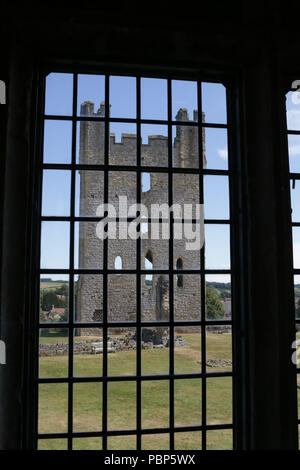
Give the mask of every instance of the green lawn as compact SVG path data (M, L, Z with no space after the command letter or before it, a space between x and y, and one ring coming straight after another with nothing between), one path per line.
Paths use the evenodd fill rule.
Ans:
M66 383L59 384L41 384L39 392L39 432L44 433L67 432L68 391ZM102 383L76 383L73 392L73 431L101 431ZM113 430L135 429L136 419L136 385L134 381L110 382L108 388L108 429ZM142 428L168 427L169 422L169 388L167 380L151 380L142 382ZM175 426L188 426L201 424L201 379L192 379L174 380L174 402ZM207 378L207 424L230 424L232 412L232 377ZM199 372L201 367L200 333L182 334L188 343L187 347L175 349L175 373ZM169 349L142 350L142 374L167 374L169 366ZM108 373L113 376L134 374L136 365L136 351L122 351L108 355ZM207 334L207 359L224 359L231 360L231 334ZM74 376L98 376L102 374L102 355L74 355ZM40 357L40 377L65 377L68 372L68 356ZM230 449L232 445L232 430L207 431L207 449ZM193 432L175 433L175 446L177 450L201 449L201 431ZM142 448L150 450L169 450L169 437L166 433L157 435L153 434L145 435L142 440ZM117 436L108 438L108 446L110 450L136 449L135 436ZM101 438L83 438L73 440L73 449L101 449ZM39 449L66 449L66 439L52 439L50 440L40 440ZM208 367L208 372L231 370L230 364L225 367ZM59 342L67 338L46 338L40 340Z

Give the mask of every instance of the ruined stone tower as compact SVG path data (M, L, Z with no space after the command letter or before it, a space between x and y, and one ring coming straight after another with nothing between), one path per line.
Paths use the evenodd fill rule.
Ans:
M136 319L136 280L133 274L120 274L116 273L108 276L108 321L129 321ZM169 320L169 279L167 274L154 274L141 277L141 312L143 321L162 320ZM173 140L173 166L179 168L198 168L198 126L180 125L180 122L189 120L187 109L179 109L176 118L179 124L175 126ZM78 277L76 315L79 322L101 321L103 313L102 296L102 276L94 274L83 274ZM174 276L174 316L176 320L192 320L200 319L200 275L187 274ZM79 163L86 165L104 164L105 123L93 121L81 121L80 128ZM79 226L79 241L78 268L83 269L103 269L103 243L96 235L96 222L80 221ZM104 202L104 176L102 171L80 170L79 216L95 216L98 205ZM108 201L116 206L117 216L119 196L127 196L128 207L136 202L136 173L132 171L109 171ZM114 269L136 269L136 241L131 239L117 240L108 240L108 269ZM141 268L169 269L169 240L154 239L141 239ZM115 134L109 133L109 164L114 165L135 165L136 145L136 134L122 134L121 142L116 142ZM168 138L160 135L150 135L147 143L141 141L141 155L142 165L156 167L167 166L168 158ZM150 210L150 204L168 204L168 173L145 173L148 184L148 189L143 188L143 176L141 202ZM199 178L197 174L178 174L173 174L173 203L199 203ZM200 252L186 250L186 239L174 240L174 269L200 269ZM93 102L84 102L81 106L81 116L104 116L105 106L103 101L95 114ZM194 122L198 118L197 111L194 111ZM205 167L206 159L203 151L203 163Z

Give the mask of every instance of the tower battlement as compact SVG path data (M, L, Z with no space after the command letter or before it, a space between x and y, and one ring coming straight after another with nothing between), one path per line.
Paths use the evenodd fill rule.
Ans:
M197 126L185 124L188 122L195 123L198 118L198 111L194 109L193 114L194 121L190 121L187 108L180 108L176 115L177 126L173 126L175 135L172 136L173 154L173 162L175 167L197 168L199 163L198 144L198 130ZM98 121L82 121L80 127L80 164L104 164L104 148L105 124L103 120ZM168 136L153 134L146 137L141 137L141 154L142 164L146 166L167 166L168 162ZM109 132L109 145L110 163L115 164L132 165L135 161L137 138L136 134L130 133L121 133L121 141L118 141L114 132ZM105 117L105 102L101 102L96 114L94 111L95 106L93 102L89 101L85 101L81 106L81 116L88 117ZM203 163L204 167L206 163L205 150L205 131L203 127ZM206 116L202 112L202 122Z

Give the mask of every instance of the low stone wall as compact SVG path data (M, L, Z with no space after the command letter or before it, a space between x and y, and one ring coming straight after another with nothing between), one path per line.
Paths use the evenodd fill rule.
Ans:
M169 339L168 335L154 330L143 329L141 345L142 349L150 349L169 348ZM127 351L136 349L136 335L129 333L123 337L108 337L108 340L111 344L111 348L115 351ZM59 342L57 343L40 343L39 348L39 356L47 356L64 355L68 354L68 342ZM92 349L92 343L102 342L102 337L99 341L91 340L77 341L75 339L73 347L74 354L93 354ZM174 338L174 347L176 348L189 346L181 335L176 335Z
M218 334L227 333L231 333L231 326L229 325L210 325L212 326L207 326L207 332L212 333Z
M68 354L69 346L68 342L48 343L40 343L39 348L39 356L47 356L64 355ZM73 348L74 354L91 354L91 341L74 341L74 345Z

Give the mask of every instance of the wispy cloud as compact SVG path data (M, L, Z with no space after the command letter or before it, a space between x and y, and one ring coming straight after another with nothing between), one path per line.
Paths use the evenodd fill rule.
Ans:
M217 149L218 154L222 159L227 160L228 158L228 152L227 148L222 148L224 149Z

